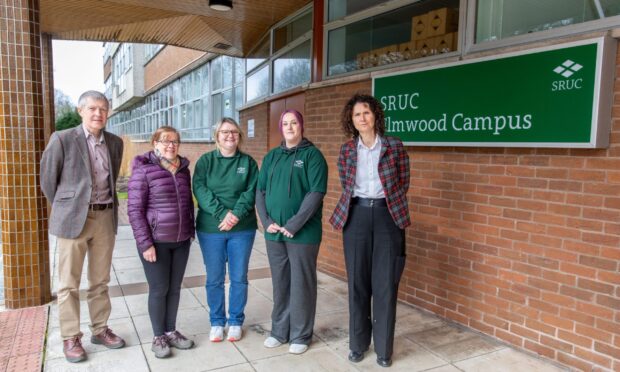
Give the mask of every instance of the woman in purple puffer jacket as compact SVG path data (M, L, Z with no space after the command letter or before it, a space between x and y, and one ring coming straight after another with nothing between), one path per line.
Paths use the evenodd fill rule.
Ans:
M156 130L151 139L154 150L138 156L132 161L132 173L128 186L128 215L149 286L148 309L154 335L152 350L159 359L171 356L170 346L180 349L189 349L195 344L176 330L176 320L182 282L189 255L190 246L194 236L194 207L190 182L189 160L178 155L180 136L177 130L167 125Z

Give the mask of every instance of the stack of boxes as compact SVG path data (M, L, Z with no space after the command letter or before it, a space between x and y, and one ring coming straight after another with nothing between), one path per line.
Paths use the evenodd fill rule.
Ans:
M456 50L458 38L458 10L449 8L440 8L412 18L412 23L411 42L399 44L399 50L403 51L408 50L413 51L413 58L422 57Z
M392 45L362 53L357 54L357 65L359 69L368 68L411 59L425 57L431 55L449 52L457 49L458 39L458 10L451 8L440 8L424 14L412 17L411 41L397 45Z

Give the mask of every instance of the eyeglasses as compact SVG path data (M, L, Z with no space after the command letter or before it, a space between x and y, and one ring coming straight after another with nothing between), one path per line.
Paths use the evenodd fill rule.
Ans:
M181 143L178 141L162 140L156 141L167 147L168 146L171 144L175 146L177 146Z
M233 130L223 130L219 131L219 133L225 136L229 136L227 135L232 134L233 136L237 136L241 133L239 131Z

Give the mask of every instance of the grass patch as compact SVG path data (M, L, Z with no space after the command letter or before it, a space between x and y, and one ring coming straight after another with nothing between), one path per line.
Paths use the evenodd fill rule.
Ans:
M122 199L124 200L128 199L128 193L126 192L117 192L117 195L118 199Z

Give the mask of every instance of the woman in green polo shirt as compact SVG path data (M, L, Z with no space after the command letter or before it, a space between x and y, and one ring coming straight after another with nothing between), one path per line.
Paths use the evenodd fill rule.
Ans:
M295 110L286 110L281 115L279 125L283 140L280 146L271 150L264 158L259 175L256 196L256 207L265 231L266 246L272 275L274 307L272 313L272 322L271 335L264 341L264 346L270 348L277 347L286 342L290 342L289 353L300 354L307 350L312 338L316 306L317 288L316 265L319 247L322 236L322 202L327 186L327 164L321 152L310 141L303 137L303 116Z
M223 341L224 327L228 324L228 341L239 341L242 336L242 326L245 318L244 309L247 302L248 282L247 276L249 261L257 226L256 216L254 207L256 182L258 177L258 169L254 158L238 150L243 138L238 124L231 118L223 118L218 124L215 131L216 149L201 156L196 165L192 184L195 197L199 205L196 229L207 273L206 290L211 322L210 341L215 342ZM224 284L227 263L230 281L228 318L226 317L225 294Z

